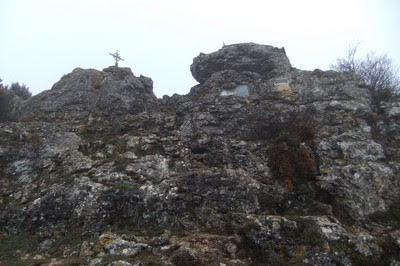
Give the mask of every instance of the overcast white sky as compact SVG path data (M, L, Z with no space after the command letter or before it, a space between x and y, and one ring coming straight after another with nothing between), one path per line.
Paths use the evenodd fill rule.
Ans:
M221 49L223 41L227 44L246 42L253 42L285 48L292 65L300 69L312 70L316 68L325 69L338 57L344 55L349 44L360 42L360 54L370 50L375 50L379 53L387 53L394 61L396 65L400 65L400 0L337 0L333 1L313 0L240 0L205 0L199 1L181 0L0 0L0 76L5 84L18 81L27 85L34 94L48 89L64 75L70 72L76 67L102 69L115 63L109 54L117 49L125 61L120 62L120 66L129 67L137 77L141 74L152 78L154 82L154 91L159 98L166 94L185 94L197 83L192 77L189 68L193 58L201 52L209 53Z

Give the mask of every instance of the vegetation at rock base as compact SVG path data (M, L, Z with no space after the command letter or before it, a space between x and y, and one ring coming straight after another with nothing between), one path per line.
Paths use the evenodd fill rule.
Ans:
M25 265L29 264L20 260L20 255L23 254L35 252L37 248L38 244L37 240L36 240L35 236L30 235L25 233L21 233L17 235L0 235L0 262L5 262L9 265Z
M345 244L342 246L342 250L346 250L349 254L352 262L358 266L376 266L374 265L385 266L394 265L393 262L400 260L400 248L396 242L397 241L388 235L384 235L379 238L378 243L381 250L380 254L374 255L375 256L362 254L358 251L354 249L354 247L349 246Z
M141 263L138 265L153 266L159 266L168 265L159 258L151 254L140 254L140 255L133 257L129 257L120 255L104 256L102 262L104 265L108 265L111 263L120 261L124 261L132 264L139 263Z
M382 238L381 239L379 244L383 251L383 253L377 262L378 265L392 265L392 261L393 259L400 260L400 250L399 243L392 237L388 235L387 235Z
M296 221L296 226L278 226L274 229L271 227L264 228L265 224L260 225L259 223L251 220L242 224L236 228L236 233L241 237L239 257L246 257L250 258L250 265L282 265L292 264L297 265L304 265L304 259L310 259L310 254L314 254L317 258L320 254L324 254L332 259L332 261L337 261L344 255L355 265L391 265L392 261L399 260L400 249L395 238L390 235L385 235L377 237L377 243L381 251L374 255L367 255L361 251L365 250L365 245L360 251L360 245L346 237L339 237L335 239L329 239L321 230L315 221L305 219L301 217L292 217L292 221ZM280 238L275 238L271 237L278 232Z
M237 227L236 231L237 233L241 238L240 249L241 247L241 256L245 256L244 257L248 256L254 259L258 260L262 259L267 257L266 256L265 249L253 241L255 240L250 236L255 232L256 232L260 230L260 226L256 221L250 220Z
M388 210L384 211L379 211L372 215L370 217L372 221L390 226L394 228L400 228L400 200L393 203L389 206Z
M177 266L186 266L195 265L195 261L193 257L190 253L186 251L182 251L172 257L171 260L172 263Z
M246 234L252 230L258 230L260 229L260 225L255 221L248 221L238 227L236 230L238 235L243 236L241 237L247 238Z

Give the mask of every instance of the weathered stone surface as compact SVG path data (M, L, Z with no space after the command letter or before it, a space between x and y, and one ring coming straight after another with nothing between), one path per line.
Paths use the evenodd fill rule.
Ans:
M303 71L292 68L283 50L254 44L229 45L215 53L198 57L192 66L192 71L201 84L195 86L188 95L167 97L156 99L152 92L152 81L144 77L135 77L129 69L110 67L102 71L77 69L60 80L53 88L23 103L15 121L0 124L0 235L14 239L20 234L32 235L37 241L36 255L29 251L19 251L19 257L29 259L44 252L54 252L54 247L60 246L58 254L64 254L63 264L75 256L92 265L107 265L107 256L124 256L126 264L147 263L135 259L137 254L170 262L183 261L204 265L236 265L266 262L273 264L296 263L310 265L346 265L383 260L389 262L399 261L398 208L400 185L400 147L398 99L374 105L369 91L358 77L350 74L319 70ZM236 96L223 93L245 85L249 95ZM68 235L76 235L79 243L62 245ZM125 233L121 237L111 232Z
M122 260L117 260L119 261L115 261L107 265L114 266L132 266L134 265L130 263ZM135 264L135 266L140 266L140 264Z
M102 71L91 69L86 69L76 68L69 74L62 77L60 81L54 84L53 88L29 99L20 109L17 118L30 121L34 120L49 121L59 120L66 121L87 119L92 116L104 115L110 117L116 117L122 114L143 112L154 104L156 98L152 90L153 88L152 80L143 76L135 77L129 68L108 67Z
M131 241L123 239L112 234L104 234L99 237L99 247L103 249L107 255L116 256L126 256L133 257L141 253L152 250L149 245L143 243L139 243L135 241Z
M218 51L210 54L205 54L201 53L198 57L195 57L190 69L194 78L199 82L203 83L215 73L226 70L233 70L237 72L254 72L267 78L278 77L284 75L291 69L291 65L286 55L284 48L279 49L275 47L264 45L260 45L252 43L243 43L245 44L226 45Z

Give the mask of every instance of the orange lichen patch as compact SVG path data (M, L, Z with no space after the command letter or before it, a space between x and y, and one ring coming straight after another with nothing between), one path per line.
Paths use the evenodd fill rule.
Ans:
M323 247L325 251L325 252L330 253L331 252L331 248L329 244L329 243L326 242Z
M275 86L276 90L280 92L284 97L288 97L292 96L293 92L292 88L288 85L290 84L284 83L280 83L282 84L276 84Z
M99 251L104 251L107 244L111 244L117 238L114 234L110 234L106 233L107 234L104 234L99 237L99 241L96 245L96 249Z
M294 189L294 185L292 181L293 180L287 179L286 178L286 183L289 190L293 190Z
M289 84L289 80L285 78L275 79L274 85L276 89L282 96L286 98L290 98L291 97L293 93L293 89L291 88Z
M291 261L294 262L298 262L296 261L301 260L305 257L306 253L306 246L302 245L298 247L295 253L295 255L292 259Z
M196 265L214 265L215 261L219 261L221 262L225 260L226 252L231 253L233 257L238 251L237 244L234 237L229 237L222 235L216 235L208 233L201 233L197 232L193 234L188 234L183 237L172 236L170 240L171 242L171 246L179 246L181 250L194 251L196 252L198 260Z

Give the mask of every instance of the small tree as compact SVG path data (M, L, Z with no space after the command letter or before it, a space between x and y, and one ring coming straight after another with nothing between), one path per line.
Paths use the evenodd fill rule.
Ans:
M355 57L359 44L355 45L353 45L348 48L346 56L342 58L338 58L336 64L333 64L329 67L332 69L340 72L344 72L359 73L359 71L361 67L361 61Z
M24 100L25 100L29 99L32 95L32 93L30 92L28 87L24 84L20 85L17 81L16 83L12 83L9 89L11 92L20 97Z
M18 97L24 100L26 100L31 97L31 93L28 87L24 84L20 85L18 82L10 84L12 86L2 85L2 80L0 77L0 122L4 122L8 120L13 112L15 111L16 103L19 103Z
M356 55L359 44L350 46L345 57L341 58L338 58L336 64L330 65L331 69L342 72L351 72L360 75L364 80L366 84L374 94L378 94L382 97L382 94L390 94L390 96L399 94L400 90L400 80L398 74L398 69L393 64L392 60L386 54L379 56L374 52L370 52L362 59L358 59Z
M377 56L374 52L369 52L366 56L362 63L360 71L361 76L363 77L367 85L372 89L376 91L379 90L391 90L397 94L400 92L400 81L398 75L398 69L394 67L391 59L385 54L381 56Z

